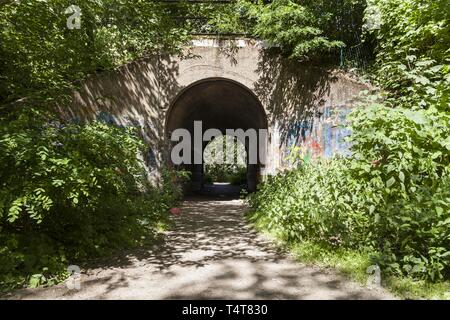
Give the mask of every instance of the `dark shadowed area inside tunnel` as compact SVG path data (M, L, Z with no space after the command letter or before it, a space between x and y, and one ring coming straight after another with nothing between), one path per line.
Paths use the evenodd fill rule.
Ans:
M268 128L267 119L264 109L258 99L252 91L238 82L223 78L209 78L197 82L185 88L174 100L169 109L165 126L168 139L176 129L187 129L191 135L191 163L194 159L194 121L201 121L202 129L202 134L209 129L218 129L222 134L226 134L226 129L241 129L245 131L251 129L259 130ZM186 186L186 191L206 194L235 196L239 194L239 190L222 186L215 187L205 184L204 177L204 160L201 164L182 164L181 168L191 172L191 182ZM258 160L256 164L247 163L246 183L244 187L250 192L255 191L259 178L259 174L262 164L258 140L257 144ZM209 141L203 141L201 153L203 158L203 152ZM245 140L245 147L248 154L249 151L249 140ZM172 142L172 147L178 142Z

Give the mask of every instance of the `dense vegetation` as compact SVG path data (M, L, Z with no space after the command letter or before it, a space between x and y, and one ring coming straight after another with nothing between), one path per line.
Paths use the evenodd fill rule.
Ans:
M112 252L116 249L138 245L152 239L160 223L166 221L168 208L174 203L180 194L168 171L161 187L157 188L148 182L143 165L136 156L144 145L131 129L120 128L97 122L82 125L72 123L64 124L40 112L31 109L23 112L16 118L11 119L0 127L0 173L2 184L0 195L1 218L0 223L0 273L1 289L17 286L28 280L31 285L54 282L64 275L68 265Z
M138 0L121 1L113 0L97 1L91 0L78 2L82 17L79 29L68 29L67 24L72 12L65 14L66 9L73 4L71 0L50 0L48 1L8 1L1 3L0 18L0 69L2 73L0 80L0 102L11 102L24 97L40 97L45 100L57 98L59 93L64 92L67 87L74 86L73 82L95 72L111 69L142 55L162 49L167 51L176 50L178 46L185 38L186 30L180 28L171 17L171 8L158 2Z
M226 136L217 137L208 144L204 151L204 182L206 183L221 182L230 183L234 185L244 185L246 182L246 154L245 147L234 138L224 135Z
M448 280L450 275L450 103L449 99L450 77L450 14L447 1L393 0L369 0L370 6L364 21L379 19L379 27L366 29L365 38L376 43L375 58L372 69L372 80L384 90L376 96L369 96L366 102L350 115L352 134L350 138L353 154L350 158L307 163L298 152L298 168L273 176L263 185L258 193L250 197L250 202L255 209L254 219L290 243L302 241L319 244L321 248L346 248L369 252L374 262L381 266L384 273L434 281Z
M293 58L301 60L311 60L319 58L322 62L330 58L335 63L338 49L343 47L357 44L362 30L363 15L366 2L362 0L327 0L315 1L305 0L301 1L285 0L263 1L239 0L219 11L209 13L212 17L209 22L212 30L223 33L234 33L238 32L263 39L272 45L280 48L283 53Z
M257 194L250 198L252 206L258 210L254 218L263 219L270 229L289 241L309 241L337 247L371 250L374 262L382 265L386 271L399 275L403 274L433 280L448 278L450 270L449 256L450 240L449 234L450 212L450 178L449 155L444 144L450 133L450 116L443 117L434 111L407 111L400 109L392 110L383 106L373 106L353 113L353 156L348 159L336 159L314 163L304 163L301 159L298 169L285 172L269 179Z
M79 81L94 73L107 71L138 57L157 52L177 52L193 32L241 33L264 39L288 57L304 61L337 62L344 49L363 43L371 52L370 80L383 88L378 96L369 96L365 105L351 114L353 155L349 158L310 162L300 155L294 158L298 167L271 178L249 200L255 210L253 218L291 243L307 242L328 247L369 252L374 262L381 265L385 273L437 281L448 280L450 271L450 177L449 103L450 73L450 13L447 0L284 0L262 1L238 0L226 5L174 3L142 0L88 0L79 2L82 18L80 29L68 30L66 9L74 3L68 0L24 1L6 0L0 4L0 290L28 283L35 284L60 280L67 265L122 247L137 245L150 238L179 194L175 172L166 171L160 185L148 183L144 164L135 157L145 148L136 131L98 122L78 123L63 120L51 109L54 103L64 106ZM179 18L198 15L209 17L205 20Z
M136 0L128 1L83 1L79 3L82 14L81 29L69 29L66 24L73 11L64 12L74 2L63 0L44 1L2 1L0 5L0 253L0 291L28 283L33 286L45 283L53 283L65 277L67 265L83 262L89 258L109 253L116 249L138 245L150 240L167 217L167 210L181 194L176 183L177 173L166 170L159 185L151 184L146 175L145 165L137 159L137 154L146 152L144 145L136 130L122 128L98 122L78 123L61 119L53 110L54 102L63 107L70 99L70 90L76 88L78 81L94 73L112 69L130 60L156 50L175 51L185 40L186 30L178 28L170 13L184 7L169 7L157 2Z

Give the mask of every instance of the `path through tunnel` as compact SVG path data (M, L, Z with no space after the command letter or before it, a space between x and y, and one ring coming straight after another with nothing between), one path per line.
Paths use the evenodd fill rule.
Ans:
M252 135L248 134L245 139L241 141L245 147L247 155L246 160L246 177L244 187L249 192L255 191L257 184L260 179L260 173L265 157L266 136L259 134L267 130L267 118L261 103L252 91L243 85L235 81L223 78L208 78L194 83L183 90L174 100L168 111L166 122L166 133L168 140L172 138L171 145L171 151L178 142L172 135L178 128L190 133L191 140L189 157L190 161L183 162L180 167L191 172L191 180L186 189L190 192L201 193L207 193L207 184L205 180L204 151L208 143L216 137L207 134L213 132L224 135L228 134L229 130L241 130L246 133L255 132L257 141L251 139ZM195 140L200 137L201 141L196 144ZM256 158L249 155L256 152Z

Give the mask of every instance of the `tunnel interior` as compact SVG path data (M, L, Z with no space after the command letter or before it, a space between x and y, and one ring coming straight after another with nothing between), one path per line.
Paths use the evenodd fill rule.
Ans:
M249 129L254 129L258 131L262 129L267 129L267 118L261 103L251 90L239 83L232 80L221 78L209 78L197 82L187 87L175 98L168 111L165 128L167 137L170 141L172 133L177 129L187 129L193 139L195 139L194 122L201 121L201 136L209 129L218 129L224 136L227 129L241 129L245 131ZM191 142L191 163L181 165L182 169L191 171L191 180L187 189L191 192L200 192L205 191L204 170L204 162L194 164L194 141ZM262 165L259 141L256 147L258 154L258 163L247 163L245 188L250 192L255 192ZM250 140L244 142L247 153L252 149L249 145ZM210 141L203 141L201 153L203 158L203 151ZM171 148L177 143L172 141ZM258 136L259 140L263 138Z

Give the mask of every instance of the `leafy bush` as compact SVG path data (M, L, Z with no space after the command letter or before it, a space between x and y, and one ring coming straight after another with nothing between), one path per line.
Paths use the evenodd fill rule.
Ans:
M392 109L376 106L363 111L360 110L354 114L352 135L354 158L358 160L351 170L358 179L370 182L375 193L368 198L373 202L369 205L378 223L374 226L379 233L379 246L384 248L386 261L392 261L389 267L418 275L425 274L433 280L448 273L450 264L450 214L450 139L450 116L433 108L426 110ZM396 264L397 259L400 265Z
M234 137L224 135L213 139L206 147L204 151L204 169L205 175L204 180L206 183L219 182L228 182L237 185L242 184L246 182L246 153L244 145Z
M280 47L281 51L292 58L305 60L325 55L330 52L345 45L353 45L358 40L362 27L362 21L365 4L365 0L340 0L308 1L286 0L260 1L239 0L227 6L222 10L213 11L209 22L212 28L220 32L230 33L243 32L265 40L271 44ZM334 51L335 57L339 55Z
M306 240L316 243L347 248L370 250L374 253L374 257L388 272L433 280L448 278L450 270L450 177L449 71L449 14L447 1L393 0L370 0L365 20L379 19L379 26L368 30L376 40L376 59L372 80L383 88L384 105L377 105L356 110L351 116L352 125L351 141L353 154L349 159L334 159L328 162L322 161L314 164L303 162L300 168L271 177L258 193L250 196L250 202L256 210L254 217L290 241Z
M450 270L450 139L450 117L436 110L423 110L393 109L382 106L374 106L367 109L355 111L351 116L353 133L351 137L353 156L349 159L338 159L300 165L297 169L285 172L271 178L262 186L260 191L248 198L256 211L254 218L265 222L267 228L274 229L288 241L300 241L305 240L333 246L372 250L377 261L389 272L434 280L448 278Z
M331 41L322 35L320 20L311 9L307 7L290 0L276 0L265 5L253 6L249 12L250 17L254 18L256 22L253 33L257 36L267 40L276 45L281 46L284 51L291 53L292 57L303 58L316 51L326 51L344 45L339 41Z
M431 1L411 0L369 0L370 4L380 16L380 28L375 28L369 32L375 37L377 42L376 53L376 61L373 80L383 88L387 90L390 95L392 106L417 107L427 108L433 106L443 111L449 111L448 99L450 92L450 52L448 44L450 40L450 12L448 8L448 1L444 0Z
M0 280L2 289L21 284L26 280L35 285L54 280L63 275L68 263L81 261L89 257L107 253L114 249L136 245L152 237L157 223L165 219L167 210L176 199L177 191L169 173L165 173L162 188L150 185L145 175L143 164L138 160L137 155L144 145L131 128L120 128L97 122L86 124L63 123L55 120L53 116L30 108L16 115L1 120L0 132L0 250Z
M164 49L168 51L176 50L188 37L184 27L177 26L173 15L182 14L182 4L166 4L155 1L131 0L124 1L114 0L87 0L76 3L68 0L50 0L44 1L3 1L0 5L0 68L2 72L0 79L0 102L8 102L28 96L42 96L46 101L56 98L56 94L72 86L74 81L81 80L87 75L98 71L111 69L143 55L147 52ZM67 19L71 14L64 14L65 10L75 3L81 10L81 29L67 29Z
M226 164L208 163L210 164L205 164L205 176L204 180L206 183L221 182L227 182L236 185L244 184L246 181L246 168L245 166Z

